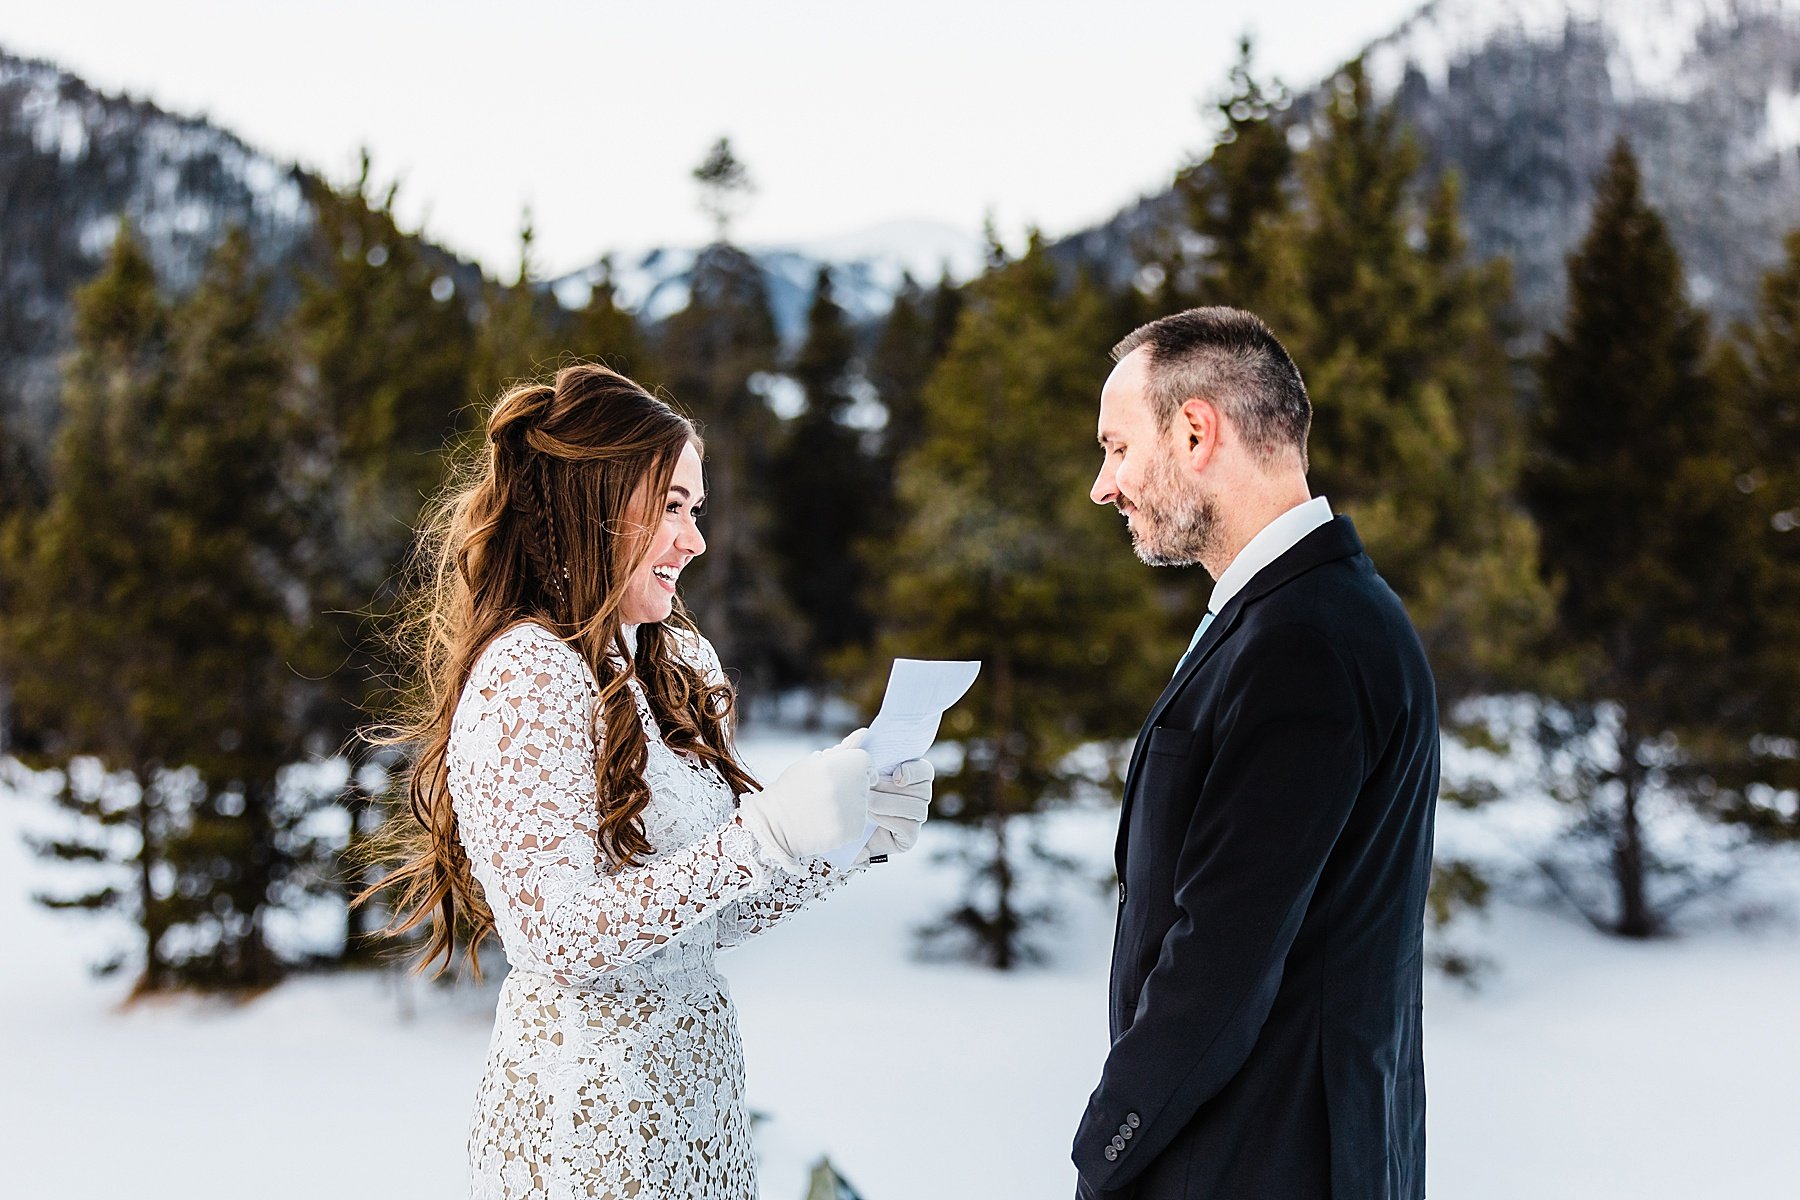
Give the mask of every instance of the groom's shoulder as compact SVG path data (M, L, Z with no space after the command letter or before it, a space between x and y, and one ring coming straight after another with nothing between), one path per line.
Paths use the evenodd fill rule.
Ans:
M1246 624L1277 626L1296 624L1313 625L1328 631L1363 618L1393 602L1393 596L1364 553L1318 562L1257 597L1245 610Z
M1414 660L1423 663L1423 647L1399 597L1381 576L1367 555L1360 553L1319 564L1263 596L1244 613L1246 632L1253 637L1296 627L1312 629L1331 642L1341 660L1365 664Z

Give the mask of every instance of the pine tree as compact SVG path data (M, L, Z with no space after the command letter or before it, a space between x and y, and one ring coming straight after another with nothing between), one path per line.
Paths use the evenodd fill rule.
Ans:
M1754 550L1732 453L1737 416L1707 366L1707 321L1685 298L1681 266L1665 225L1645 201L1634 157L1621 141L1599 182L1590 231L1569 262L1570 302L1562 328L1548 338L1539 373L1541 408L1524 490L1542 531L1545 565L1558 581L1557 648L1571 668L1557 708L1543 722L1546 743L1574 765L1552 780L1557 793L1580 806L1579 832L1601 842L1614 895L1610 913L1582 893L1582 880L1555 861L1545 867L1598 926L1632 938L1657 934L1696 881L1678 864L1656 854L1647 835L1645 808L1655 797L1695 803L1712 791L1712 764L1741 744L1744 691L1754 673L1741 617Z
M961 291L946 274L929 293L906 274L869 356L865 375L887 413L879 438L880 495L891 496L894 467L919 444L924 434L923 391L934 368L946 353L960 316Z
M208 986L251 987L273 983L285 965L266 937L268 914L318 889L309 840L299 832L309 798L283 794L281 771L302 757L304 683L289 664L307 615L289 603L301 586L292 560L302 522L287 472L292 430L286 406L286 365L267 325L267 281L256 274L249 238L234 230L215 253L196 291L174 312L170 395L148 451L156 473L160 525L157 606L149 616L175 673L155 682L155 729L168 765L185 767L186 819L164 842L163 855L179 883L168 905L185 947L178 966L183 980Z
M1759 553L1758 601L1752 611L1767 623L1754 630L1765 687L1760 706L1770 734L1782 734L1792 743L1794 716L1800 712L1800 229L1786 238L1786 263L1765 278L1754 323L1744 331L1746 376L1742 402L1740 490L1747 495ZM1789 813L1787 832L1800 835L1800 813ZM1790 763L1797 757L1790 751L1784 756Z
M284 486L286 370L266 327L265 281L253 275L250 245L241 232L228 235L191 297L171 314L160 301L148 262L127 230L102 275L79 299L78 350L68 376L53 495L40 517L9 537L8 566L21 568L5 647L34 722L51 733L52 762L65 770L60 802L80 819L81 832L43 847L53 857L102 865L100 886L52 905L131 911L144 938L141 986L259 987L278 979L285 965L265 937L268 912L305 894L310 882L301 817L277 785L282 768L300 757L299 680L286 661L297 630L290 559L297 525L293 494ZM135 849L122 854L114 830L125 825L137 835ZM77 756L98 759L100 774L74 765Z
M859 485L865 510L853 545L866 607L889 590L897 567L890 550L908 518L899 495L900 465L918 450L925 437L924 389L948 349L961 311L962 292L947 274L928 292L906 274L874 340L863 374L884 409L881 427L864 437L865 453ZM839 653L832 662L832 676L850 693L874 703L873 682L884 676L888 664L875 640L865 636L859 647ZM868 632L873 633L877 623L871 614Z
M288 335L299 378L299 406L309 419L298 434L311 516L299 551L313 625L302 657L309 677L319 680L309 710L315 753L348 753L351 768L339 799L351 817L342 884L346 898L357 890L355 844L379 822L368 789L381 787L380 761L354 738L374 712L384 711L387 656L380 638L398 604L398 579L423 502L441 485L447 444L472 428L474 332L452 277L426 258L417 240L403 233L393 217L394 190L373 194L367 157L354 187L317 193L314 239ZM346 953L355 957L374 947L369 928L378 918L366 907L347 911Z
M1404 600L1421 632L1446 701L1525 681L1520 661L1549 618L1549 597L1537 574L1534 526L1512 500L1524 444L1517 383L1504 340L1510 284L1504 266L1470 264L1458 220L1458 192L1454 177L1421 187L1419 153L1392 106L1377 106L1359 64L1352 64L1338 79L1309 147L1298 159L1299 197L1291 212L1255 227L1251 241L1268 275L1252 306L1269 320L1306 373L1314 404L1310 478L1316 491L1354 518L1374 561Z
M532 249L536 234L528 211L521 224L519 263L516 279L510 284L484 283L485 300L477 334L477 349L473 374L474 386L481 395L496 395L517 381L551 374L569 352L567 316L551 291L539 284Z
M603 259L599 279L593 284L588 303L573 315L568 340L568 349L578 358L599 361L647 386L654 386L657 372L636 317L618 303L610 259Z
M771 544L780 562L785 590L806 630L791 678L816 689L826 681L833 657L868 642L872 629L858 540L873 531L877 494L872 488L871 456L864 450L864 437L846 422L856 401L852 388L856 362L856 336L847 316L834 299L829 267L822 266L817 274L806 339L789 371L805 397L805 409L789 420L770 482L776 513Z
M15 514L31 512L41 507L47 498L47 483L31 448L15 425L11 407L0 398L0 523Z
M772 690L804 640L803 626L783 592L771 547L774 512L770 486L781 430L768 398L780 364L780 343L766 281L756 260L728 241L730 220L753 188L746 168L722 137L692 174L702 188L701 208L715 221L718 240L698 254L689 279L689 304L666 321L654 351L674 400L699 422L706 441L707 517L704 528L709 550L687 571L684 598L727 665L738 672L753 694Z
M1215 106L1222 130L1209 156L1179 172L1174 186L1185 207L1186 220L1175 241L1159 255L1165 279L1158 307L1166 312L1198 304L1246 305L1266 290L1268 282L1260 233L1266 225L1287 215L1295 153L1290 143L1291 97L1279 81L1263 82L1255 73L1252 40L1240 40L1239 55L1230 72L1227 93ZM1198 253L1189 250L1190 239Z
M791 661L804 634L771 566L772 477L780 426L766 399L767 386L779 364L779 343L766 286L756 261L742 251L722 242L703 250L693 271L689 305L666 320L655 352L675 401L699 421L706 444L706 553L685 572L684 598L727 665L740 672L753 692L772 688L784 661Z
M0 545L4 545L10 528L30 521L47 502L47 483L35 452L17 432L11 413L17 411L0 395ZM4 662L4 655L0 653L0 755L9 752L22 739L28 746L34 740L29 732L21 729L16 723L11 687ZM5 642L4 623L9 606L9 579L5 572L0 572L0 646Z
M706 157L691 173L701 189L701 208L714 223L716 243L730 242L730 226L743 204L756 189L744 163L737 158L728 137L721 137L710 149Z
M1034 954L1028 927L1044 913L1020 877L1029 864L1018 818L1068 796L1083 785L1067 759L1072 750L1095 739L1122 737L1178 650L1153 603L1150 572L1133 559L1114 515L1093 506L1086 496L1098 461L1091 441L1099 390L1108 369L1106 349L1116 337L1104 299L1086 279L1062 289L1041 241L1034 236L1025 258L996 266L965 289L963 313L948 351L924 390L924 439L901 465L900 492L905 521L891 547L880 612L885 653L982 659L984 669L970 696L947 717L946 735L963 743L963 764L939 781L935 813L973 827L967 846L973 871L967 897L936 932L965 935L978 958L1005 970Z
M1786 238L1786 262L1763 278L1756 312L1719 350L1714 369L1732 428L1730 438L1745 538L1741 565L1744 599L1715 619L1732 621L1742 684L1724 713L1733 715L1739 738L1707 738L1706 786L1700 797L1707 810L1765 837L1800 839L1800 811L1789 800L1800 788L1800 616L1800 230Z
M76 818L81 833L47 842L39 849L57 859L99 867L97 883L78 894L40 897L51 906L128 913L141 934L141 987L162 988L174 978L163 940L170 926L167 882L160 877L170 817L160 777L168 761L151 739L156 715L142 701L178 668L165 657L167 643L155 636L158 536L151 446L169 391L168 317L150 264L131 227L124 225L99 276L75 294L75 349L64 375L63 416L53 455L51 500L32 520L9 523L2 574L9 580L3 649L21 718L45 733L43 766L95 759L100 771L67 770L56 800Z

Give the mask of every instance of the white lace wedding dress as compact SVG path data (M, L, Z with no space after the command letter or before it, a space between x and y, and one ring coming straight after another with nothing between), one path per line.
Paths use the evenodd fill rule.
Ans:
M526 623L502 634L482 653L458 702L448 748L449 784L462 840L491 908L511 970L504 982L469 1139L472 1195L480 1200L593 1197L645 1200L755 1200L756 1182L739 1031L725 982L714 966L715 949L735 945L846 878L820 861L796 876L760 855L753 835L735 821L733 794L716 772L689 761L665 745L639 686L631 683L649 743L645 772L652 794L642 818L653 852L641 866L608 872L596 848L596 679L578 654L541 626ZM689 660L710 678L721 678L713 648L702 639L686 646Z

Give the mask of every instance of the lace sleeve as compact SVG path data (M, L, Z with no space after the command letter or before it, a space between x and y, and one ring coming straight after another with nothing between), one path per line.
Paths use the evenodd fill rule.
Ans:
M859 865L847 871L837 871L822 859L810 861L807 872L798 876L779 871L773 884L760 891L726 906L721 912L716 925L715 946L720 949L736 946L798 911L811 901L834 890L854 874L866 869L866 865Z
M801 909L809 902L834 890L852 875L867 868L859 865L848 872L835 870L821 859L810 862L804 874L791 874L784 870L771 871L769 883L759 891L727 906L720 913L716 928L716 946L721 949L738 945ZM688 660L712 685L726 682L720 661L711 643L702 636L690 640L684 636L681 645Z
M544 631L523 635L510 630L484 652L463 695L451 748L451 778L462 837L514 965L541 970L567 985L627 965L655 951L740 898L765 888L773 869L759 857L754 836L734 818L688 847L634 868L605 871L591 829L596 791L592 674L571 650Z

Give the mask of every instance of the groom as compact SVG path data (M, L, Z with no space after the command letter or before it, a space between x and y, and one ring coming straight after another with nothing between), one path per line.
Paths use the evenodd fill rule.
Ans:
M1142 1200L1419 1200L1424 1194L1424 1095L1420 1032L1422 933L1439 773L1436 689L1419 641L1400 603L1364 552L1352 523L1309 494L1306 473L1311 406L1297 368L1269 328L1249 312L1203 307L1154 321L1122 340L1100 399L1099 437L1105 459L1090 496L1126 515L1137 555L1150 565L1203 565L1216 581L1204 620L1141 731L1128 773L1116 849L1120 904L1111 979L1111 1049L1073 1144L1081 1197Z

